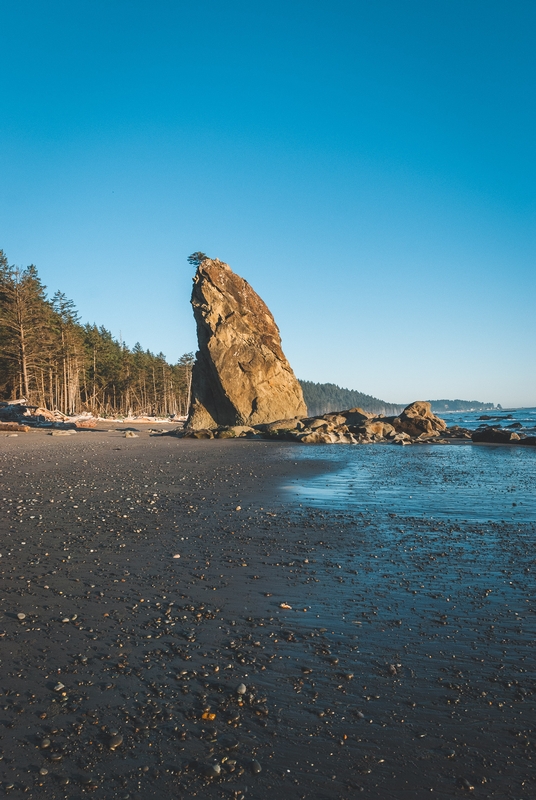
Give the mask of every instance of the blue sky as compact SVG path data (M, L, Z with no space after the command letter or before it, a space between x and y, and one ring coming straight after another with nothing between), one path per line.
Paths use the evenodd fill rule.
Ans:
M101 0L49 2L1 2L2 60L0 71L0 245L14 264L35 263L50 292L60 288L75 301L84 320L105 325L132 346L136 341L173 359L196 347L195 328L189 304L192 272L185 258L196 249L225 260L255 288L271 308L282 332L284 349L298 377L336 383L397 402L443 397L490 400L507 405L536 405L535 132L535 4L531 2L395 0L249 2Z

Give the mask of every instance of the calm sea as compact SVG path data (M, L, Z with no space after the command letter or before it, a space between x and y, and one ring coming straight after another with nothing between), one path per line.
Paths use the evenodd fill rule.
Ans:
M536 522L536 447L481 446L462 443L447 445L418 445L399 447L388 444L361 446L341 445L293 448L290 456L293 460L314 459L326 462L326 473L311 479L297 479L284 488L298 502L308 506L337 508L347 510L474 522L500 521L509 522ZM536 436L536 408L495 412L477 412L444 414L448 425L459 425L472 429L485 424L507 428L520 422L521 426L512 429ZM484 414L494 419L482 421L478 418Z

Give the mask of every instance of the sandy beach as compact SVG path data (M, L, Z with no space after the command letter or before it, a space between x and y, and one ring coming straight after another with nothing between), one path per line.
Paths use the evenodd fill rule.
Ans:
M78 798L220 798L349 800L353 798L416 800L427 797L529 798L535 795L534 524L462 524L385 515L314 508L293 500L282 487L297 476L313 476L333 467L319 459L294 459L297 445L262 441L194 441L152 434L138 425L138 438L125 438L121 425L57 438L42 431L0 439L2 601L0 607L1 709L0 782L9 797Z

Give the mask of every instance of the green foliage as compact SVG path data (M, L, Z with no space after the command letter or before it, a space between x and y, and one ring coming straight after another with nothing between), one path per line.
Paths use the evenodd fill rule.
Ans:
M155 355L137 343L132 350L116 340L106 328L88 324L82 325L74 303L58 290L49 301L33 265L23 270L9 265L4 253L0 249L0 398L9 399L24 396L30 404L69 413L88 411L102 415L146 414L151 415L187 414L189 403L193 354L188 352L174 365L168 363L162 353Z

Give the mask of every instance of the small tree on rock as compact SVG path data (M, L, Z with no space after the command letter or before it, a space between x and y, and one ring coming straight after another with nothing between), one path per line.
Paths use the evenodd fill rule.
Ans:
M204 260L209 257L204 253L199 251L196 251L190 255L187 259L188 263L189 263L197 268Z

